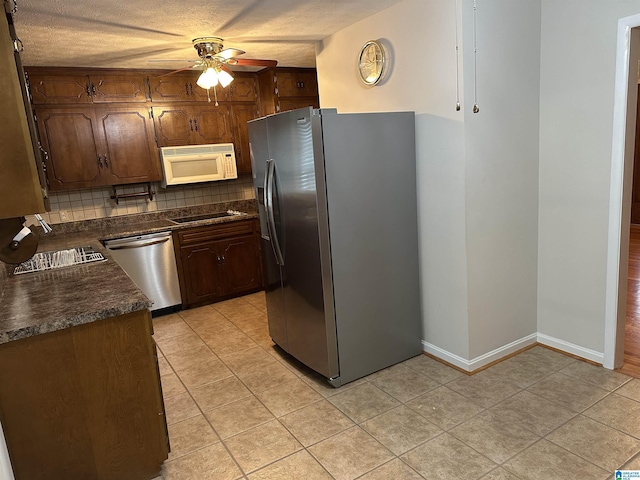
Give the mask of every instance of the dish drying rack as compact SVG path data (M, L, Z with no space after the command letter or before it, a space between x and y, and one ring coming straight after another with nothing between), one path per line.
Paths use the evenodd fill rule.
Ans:
M91 246L77 247L66 250L52 251L37 253L29 260L18 265L14 270L14 274L19 274L36 272L54 269L106 260L104 256L99 252L95 252Z

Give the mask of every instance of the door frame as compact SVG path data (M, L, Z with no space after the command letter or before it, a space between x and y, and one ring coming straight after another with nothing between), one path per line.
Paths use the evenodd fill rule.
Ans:
M606 284L603 367L610 369L621 367L624 359L624 341L626 314L626 288L627 282L631 197L636 127L638 63L637 59L640 52L640 28L640 14L622 18L618 21L612 142L607 260L606 265Z

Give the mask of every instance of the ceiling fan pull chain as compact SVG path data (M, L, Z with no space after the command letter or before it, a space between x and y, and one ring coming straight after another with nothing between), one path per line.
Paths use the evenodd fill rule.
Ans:
M459 56L458 23L458 11L457 4L458 0L454 0L455 12L455 40L456 62L456 102L455 107L456 111L460 111L461 107L460 100L459 73Z
M476 20L477 0L474 0L473 5L473 31L474 53L474 98L473 113L478 113L479 109L477 101L477 32L476 26L477 22Z
M217 97L217 93L216 86L213 87L214 90L215 106L219 106L218 100Z

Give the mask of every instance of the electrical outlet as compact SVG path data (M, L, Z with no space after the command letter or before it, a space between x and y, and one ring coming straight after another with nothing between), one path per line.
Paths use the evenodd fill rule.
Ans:
M65 210L60 210L59 212L61 221L65 222L69 220L68 216L68 212Z

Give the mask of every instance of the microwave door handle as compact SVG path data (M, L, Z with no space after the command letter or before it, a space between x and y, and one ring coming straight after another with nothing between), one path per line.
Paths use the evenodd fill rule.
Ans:
M277 234L275 222L273 200L273 193L275 177L275 161L272 159L267 160L267 168L265 182L264 199L267 224L272 247L278 265L284 266L284 261Z

